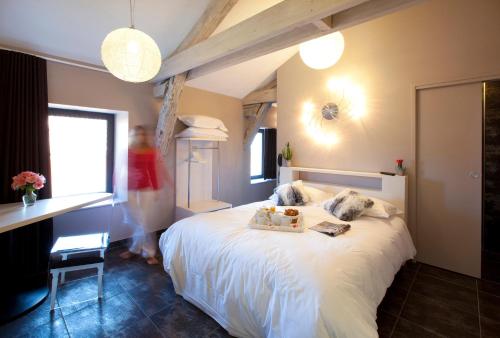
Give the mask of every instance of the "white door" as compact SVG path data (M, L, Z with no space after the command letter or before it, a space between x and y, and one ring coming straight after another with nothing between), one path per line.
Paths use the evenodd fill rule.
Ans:
M482 83L461 85L419 90L417 94L417 239L418 259L422 262L480 278L481 266L482 175Z

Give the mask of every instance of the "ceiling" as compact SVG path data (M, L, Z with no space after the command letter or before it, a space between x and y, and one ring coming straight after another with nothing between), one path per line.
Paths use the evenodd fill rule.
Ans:
M187 82L187 85L198 88L239 98L242 98L252 91L260 87L275 76L276 70L285 62L298 52L298 46L294 46L253 59L206 75ZM231 11L221 23L212 35L214 35L278 3L283 0L239 0Z
M100 45L105 36L111 31L117 28L129 26L129 0L102 0L98 1L74 0L0 0L0 45L17 48L102 66L100 55ZM172 52L187 34L206 8L210 0L137 0L135 6L135 27L150 35L158 44L163 57Z
M117 28L129 26L129 0L119 0L92 1L84 0L0 0L0 46L43 54L99 66L103 66L100 56L100 45L106 34ZM170 54L180 43L202 14L210 0L137 0L135 6L135 27L150 35L159 45L163 58ZM189 81L187 85L235 97L241 98L261 85L274 74L277 68L298 51L295 46ZM235 6L214 33L215 34L283 0L239 0Z

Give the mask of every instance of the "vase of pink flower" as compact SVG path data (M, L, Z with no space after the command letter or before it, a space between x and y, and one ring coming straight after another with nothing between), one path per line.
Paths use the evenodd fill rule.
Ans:
M29 171L24 171L17 175L12 178L13 181L11 187L15 190L23 190L25 193L22 198L23 202L25 206L31 206L35 204L38 195L34 192L43 188L46 181L45 176Z
M403 159L397 159L396 162L395 171L396 169L396 174L400 176L404 176L406 171L406 167L403 164Z

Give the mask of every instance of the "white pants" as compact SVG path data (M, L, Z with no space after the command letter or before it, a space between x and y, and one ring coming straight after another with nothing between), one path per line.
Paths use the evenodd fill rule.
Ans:
M146 233L141 229L137 228L137 230L134 234L132 239L132 243L129 248L129 251L136 254L141 255L146 258L151 257L155 257L158 247L158 242L156 234L155 232Z
M132 242L129 248L129 251L147 257L155 257L158 247L158 243L155 231L158 227L156 223L156 217L154 217L157 212L154 210L156 206L155 191L149 190L144 191L129 191L128 196L128 202L124 206L124 223L128 224L132 228L133 232Z

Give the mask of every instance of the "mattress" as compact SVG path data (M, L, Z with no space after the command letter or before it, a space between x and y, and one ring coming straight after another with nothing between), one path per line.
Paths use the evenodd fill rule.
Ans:
M317 206L296 207L303 213L306 230L302 233L291 233L249 229L247 224L258 207L268 205L268 201L254 203L216 212L196 215L176 222L160 237L160 248L163 254L165 271L171 276L176 292L211 316L233 336L244 337L377 337L376 315L378 306L401 266L415 255L416 251L404 221L399 216L386 219L363 217L351 222L351 229L339 237L330 237L307 228L323 221L339 222L336 218Z

